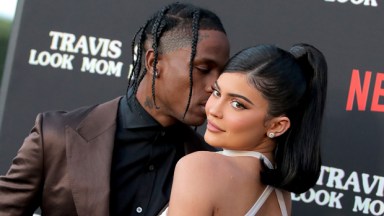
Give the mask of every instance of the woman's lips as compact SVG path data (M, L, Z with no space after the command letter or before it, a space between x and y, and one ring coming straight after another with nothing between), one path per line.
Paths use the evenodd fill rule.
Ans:
M225 131L216 125L212 122L208 120L207 123L207 129L212 132L225 132Z

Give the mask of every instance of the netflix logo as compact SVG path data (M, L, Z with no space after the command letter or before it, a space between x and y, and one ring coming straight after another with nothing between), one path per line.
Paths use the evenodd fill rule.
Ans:
M370 71L363 72L353 68L352 72L347 101L346 108L347 112L348 111L356 110L361 111L384 112L384 89L383 85L384 81L384 73L377 72L375 74ZM371 99L371 104L367 104L369 100L367 99ZM373 85L373 88L370 86Z

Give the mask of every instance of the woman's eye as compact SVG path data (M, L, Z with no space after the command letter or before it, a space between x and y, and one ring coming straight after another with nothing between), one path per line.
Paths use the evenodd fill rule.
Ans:
M214 89L213 88L212 95L213 95L217 97L220 97L220 92L218 90Z
M232 101L231 103L232 107L234 107L236 109L245 109L245 106L244 105L237 101Z

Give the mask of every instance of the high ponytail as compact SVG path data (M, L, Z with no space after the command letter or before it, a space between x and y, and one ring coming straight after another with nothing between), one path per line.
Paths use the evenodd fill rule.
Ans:
M324 56L319 50L312 46L307 44L299 44L294 46L290 49L290 53L294 56L300 67L306 82L306 89L296 108L290 111L290 116L293 121L292 126L286 135L279 138L279 147L276 152L276 158L279 158L280 166L284 168L285 179L283 174L282 176L281 187L296 193L301 193L306 191L310 188L314 186L319 176L321 168L320 139L320 134L325 103L326 96L327 76L327 65ZM285 144L281 145L283 141Z

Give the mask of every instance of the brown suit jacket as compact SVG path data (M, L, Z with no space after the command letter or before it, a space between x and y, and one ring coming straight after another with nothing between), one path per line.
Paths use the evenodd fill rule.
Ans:
M43 215L58 215L105 216L109 215L110 170L119 98L100 105L82 108L69 112L50 112L39 114L29 136L25 140L13 161L8 173L4 176L0 176L0 216L11 215L32 215L36 208L40 206ZM190 127L186 126L185 129L188 142L184 144L186 153L198 150L214 150L205 144L202 140Z

